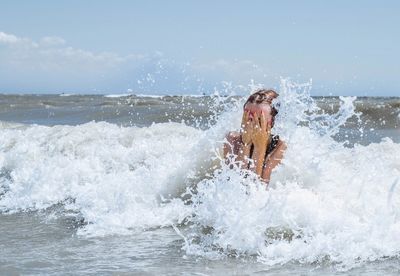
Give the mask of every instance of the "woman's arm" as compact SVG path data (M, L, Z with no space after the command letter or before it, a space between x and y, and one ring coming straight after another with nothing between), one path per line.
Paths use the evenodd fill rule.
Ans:
M240 146L240 133L236 131L231 131L225 136L226 142L224 143L223 152L223 153L225 160L228 156L228 154L232 154L236 155L238 154L238 150Z
M271 128L270 124L267 123L267 116L265 116L263 110L257 114L258 115L253 122L253 133L252 140L254 148L251 158L254 160L254 166L253 170L257 175L262 176L263 167L267 149L269 145L270 140Z
M285 142L281 140L279 140L277 146L267 158L265 162L265 166L262 173L262 179L268 183L270 181L270 177L273 169L278 165L280 164L283 158L284 154L285 151L287 147Z

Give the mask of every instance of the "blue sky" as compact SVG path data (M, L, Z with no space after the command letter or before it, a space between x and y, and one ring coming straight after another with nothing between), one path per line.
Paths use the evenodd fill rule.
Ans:
M320 95L400 96L400 1L184 1L35 1L1 0L0 5L0 93L124 93L128 92L155 94L190 94L209 93L227 86L247 88L250 83L261 83L268 87L278 88L280 77L290 78L299 82L313 81L312 94Z

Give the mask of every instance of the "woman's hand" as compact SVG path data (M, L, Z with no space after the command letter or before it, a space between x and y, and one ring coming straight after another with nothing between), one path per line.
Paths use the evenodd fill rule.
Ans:
M259 114L258 112L256 119L252 121L251 126L252 124L251 131L251 139L254 146L265 146L269 138L270 131L270 127L266 122L265 116L264 115L262 110Z
M268 116L264 113L266 112L266 108L259 105L253 105L246 109L245 110L242 120L242 146L239 152L238 157L241 162L242 160L242 168L248 169L249 159L253 159L254 163L253 171L255 171L261 177L265 156L266 150L268 146L271 129L271 125L267 122ZM253 151L250 157L250 154L252 145L253 147Z
M252 128L252 142L254 146L253 153L251 157L254 161L255 165L255 172L261 177L266 152L269 142L271 132L271 128L269 124L267 124L266 119L263 113L262 109L261 112L257 114L256 120L253 121Z
M243 169L248 169L249 162L250 158L250 154L252 143L252 128L249 127L250 121L250 112L246 110L245 110L242 118L241 131L241 145L239 148L238 157L238 161L242 162L241 163L240 167Z
M252 128L248 125L251 124L252 116L251 112L247 110L245 110L242 118L242 122L241 126L242 130L242 140L243 144L247 145L251 144L252 140Z

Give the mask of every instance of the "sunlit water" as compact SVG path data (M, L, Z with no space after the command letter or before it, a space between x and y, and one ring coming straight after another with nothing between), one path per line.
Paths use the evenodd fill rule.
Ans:
M396 98L310 98L308 85L299 86L283 81L280 93L281 107L274 130L289 144L283 163L273 174L270 186L267 190L258 179L250 175L246 177L238 170L231 170L221 161L220 150L225 134L239 126L244 97L169 97L39 96L0 95L0 269L3 274L127 273L144 275L167 274L261 274L285 275L289 273L304 274L398 274L400 270L400 132L400 100Z

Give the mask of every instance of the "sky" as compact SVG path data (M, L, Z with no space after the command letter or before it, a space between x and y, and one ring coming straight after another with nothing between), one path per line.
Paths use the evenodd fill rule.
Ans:
M0 5L0 93L85 93L190 94L207 94L225 90L246 90L254 84L260 84L269 88L279 89L280 79L287 78L300 83L312 81L312 95L400 96L400 1L339 0L335 1L256 1L207 1L153 1L106 1L94 0L44 1L1 0Z

